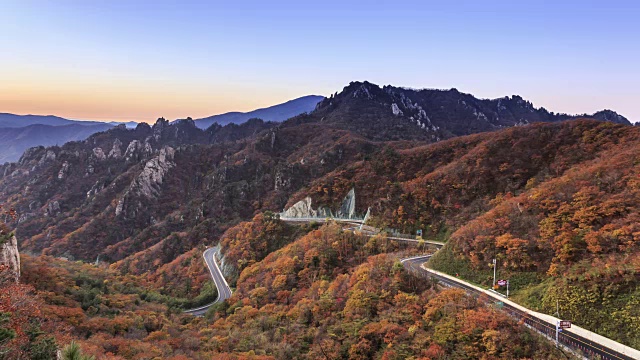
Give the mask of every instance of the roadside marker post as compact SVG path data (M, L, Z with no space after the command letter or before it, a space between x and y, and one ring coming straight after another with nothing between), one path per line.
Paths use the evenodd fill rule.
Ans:
M567 320L558 320L556 323L556 346L559 346L559 332L560 332L564 329L571 328L571 322Z

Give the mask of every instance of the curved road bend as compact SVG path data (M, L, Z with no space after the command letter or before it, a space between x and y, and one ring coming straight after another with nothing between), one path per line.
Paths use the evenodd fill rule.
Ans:
M564 329L559 336L559 342L564 346L576 351L581 352L589 358L608 360L629 360L638 359L637 354L637 350L627 349L635 354L625 354L597 343L575 333L570 330ZM483 293L462 281L453 280L428 271L421 266L433 255L427 255L403 259L400 261L408 271L417 275L432 277L438 280L438 282L448 287L454 287L463 289L468 293L477 296ZM534 329L538 332L551 338L555 338L555 324L536 317L502 301L502 309L515 318L522 321L529 327ZM485 302L488 304L494 304L502 299L498 295L489 295L493 297Z
M218 295L217 299L213 302L207 305L197 308L184 311L185 313L197 316L203 316L212 305L223 301L231 297L232 293L231 289L224 278L224 277L215 260L215 252L213 248L208 248L203 254L203 256L217 289Z

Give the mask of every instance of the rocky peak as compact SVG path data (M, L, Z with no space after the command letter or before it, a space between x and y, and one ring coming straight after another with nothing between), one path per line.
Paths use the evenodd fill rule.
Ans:
M135 129L136 132L144 132L144 133L152 131L151 130L151 126L147 123L141 122L140 124L139 122Z
M20 158L18 162L21 165L25 164L31 161L32 160L40 153L45 150L44 146L35 146L37 147L32 147L27 149Z
M188 128L196 128L196 125L194 121L191 117L187 117L186 119L180 119L175 121L172 125Z
M161 137L163 131L168 125L169 127L169 121L163 118L159 118L153 126L152 128L153 136L157 142L158 141L159 141Z
M320 122L352 131L374 140L418 140L437 141L441 139L538 122L551 122L575 119L581 116L602 121L610 121L623 124L630 124L628 120L612 111L607 110L591 115L583 115L577 116L551 113L543 108L537 108L530 102L518 95L507 96L496 99L480 99L452 88L448 90L430 89L413 89L386 85L382 87L366 82L351 82L340 92L320 102L306 122Z
M627 124L631 124L629 120L623 116L614 111L607 109L597 112L590 116L597 120L615 122L613 123Z
M169 125L169 121L162 117L160 118L158 118L152 128L154 130L159 128L160 129L161 129Z

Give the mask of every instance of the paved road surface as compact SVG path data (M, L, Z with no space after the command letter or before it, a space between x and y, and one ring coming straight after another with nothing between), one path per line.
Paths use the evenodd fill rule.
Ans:
M212 305L223 301L231 297L232 293L231 289L224 278L215 260L215 252L213 248L208 248L203 254L204 259L210 272L212 278L216 286L218 293L217 299L213 303L197 308L184 311L186 313L197 316L203 316Z
M422 266L432 255L426 255L400 260L405 268L410 272L422 277L426 276L437 279L440 284L450 287L460 288L475 296L487 295L479 299L494 307L499 302L502 310L507 312L512 316L520 320L533 329L553 339L555 338L555 323L549 320L550 316L533 312L515 304L511 305L501 294L488 294L465 282L454 278L438 275ZM627 360L639 359L640 352L607 339L601 339L598 343L585 337L594 334L574 326L572 330L563 330L559 336L559 341L563 346L584 354L588 359ZM612 343L609 347L604 346L601 342Z
M498 303L501 308L512 316L518 319L531 328L551 338L555 338L555 318L548 315L534 312L507 300L499 293L492 293L450 276L433 271L422 266L432 255L425 255L400 260L408 271L422 277L429 277L437 279L442 285L460 288L473 295L479 296L481 301L494 306ZM628 347L578 327L575 327L571 330L563 330L559 337L559 342L566 348L581 352L590 358L613 360L627 360L640 359L640 351ZM213 280L218 290L218 297L215 302L202 307L185 311L187 313L198 316L204 315L210 307L216 303L221 302L231 297L232 293L215 260L215 249L209 248L203 254ZM419 243L423 241L412 239L398 238L388 238L393 240ZM424 241L442 248L443 243L433 241ZM372 234L365 230L365 235L374 236ZM310 219L298 219L303 223ZM597 342L589 338L597 337ZM355 221L345 221L343 222L355 223ZM320 219L312 219L316 221Z

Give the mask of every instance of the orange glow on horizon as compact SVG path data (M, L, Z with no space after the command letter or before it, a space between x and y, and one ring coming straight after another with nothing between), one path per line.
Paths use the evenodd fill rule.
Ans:
M226 84L216 89L203 86L188 86L184 84L163 84L159 81L150 81L146 84L131 81L125 83L109 79L77 79L64 81L62 76L50 76L46 78L33 76L27 78L9 79L0 83L0 112L19 114L52 115L70 119L104 121L132 121L152 123L161 116L171 120L190 116L195 119L232 111L249 111L278 104L298 97L292 90L276 89L265 91L265 89L250 89ZM259 92L260 96L251 96Z

